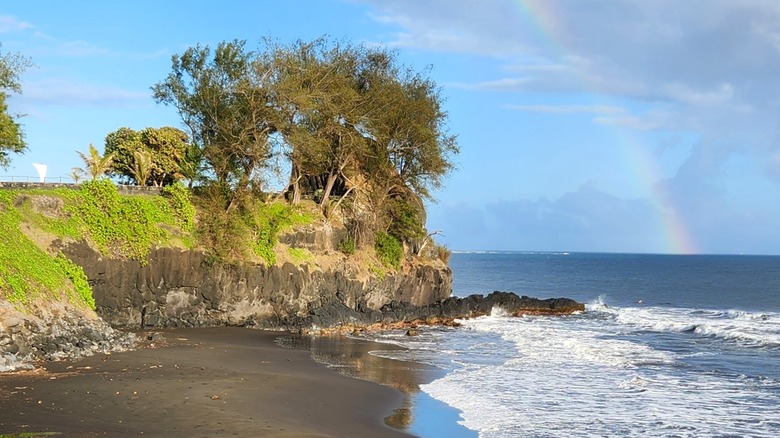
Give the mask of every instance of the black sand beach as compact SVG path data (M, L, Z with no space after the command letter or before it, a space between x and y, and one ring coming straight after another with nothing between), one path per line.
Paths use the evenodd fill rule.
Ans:
M0 375L0 435L56 433L60 436L124 436L207 437L215 436L262 437L400 437L409 435L385 425L383 419L396 411L395 420L400 427L405 421L403 393L390 387L344 376L313 360L307 350L281 348L274 343L281 333L238 328L197 328L160 330L164 339L152 347L129 352L101 355L80 360L46 363L37 371ZM406 377L395 375L394 380L411 379L393 386L416 385L420 378L412 369Z

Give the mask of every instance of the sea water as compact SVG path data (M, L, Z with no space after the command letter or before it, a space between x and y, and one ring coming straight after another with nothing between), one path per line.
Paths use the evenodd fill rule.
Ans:
M461 321L461 328L428 328L411 338L400 332L374 333L375 340L403 345L407 350L372 351L373 355L432 364L448 372L441 378L420 386L423 394L460 410L460 423L481 437L657 436L662 437L741 436L780 437L780 257L637 255L562 253L454 253L450 262L454 275L454 293L460 296L502 289L540 298L567 297L586 303L586 312L568 316L548 317L539 316L509 317L496 308L490 316ZM437 434L413 428L409 432L430 436Z

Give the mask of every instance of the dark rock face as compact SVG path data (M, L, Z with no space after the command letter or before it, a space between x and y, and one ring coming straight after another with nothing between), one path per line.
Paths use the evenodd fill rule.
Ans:
M540 299L523 296L510 292L496 291L486 296L480 295L472 295L464 298L450 297L431 304L419 306L406 302L393 301L376 310L368 309L351 309L333 302L313 310L303 317L292 318L282 322L287 328L324 328L346 326L362 327L403 322L421 322L432 321L436 323L443 323L457 319L476 317L491 314L495 308L512 315L517 316L528 314L556 315L584 311L584 305L568 298Z
M98 314L114 327L131 328L179 326L251 325L265 328L283 328L307 321L316 309L342 308L357 314L374 312L390 302L408 303L417 306L423 306L443 300L451 294L451 270L422 265L412 272L388 274L381 279L375 278L359 279L346 264L327 271L316 270L287 263L281 266L234 268L209 265L203 253L165 248L154 250L150 255L148 264L144 266L135 261L104 259L83 242L64 247L63 252L75 262L83 267L92 287Z
M28 313L22 313L12 308L0 308L0 372L22 369L32 369L34 361L74 358L113 351L120 351L130 348L134 345L134 336L113 329L89 311L66 303L50 303L46 309L37 308Z

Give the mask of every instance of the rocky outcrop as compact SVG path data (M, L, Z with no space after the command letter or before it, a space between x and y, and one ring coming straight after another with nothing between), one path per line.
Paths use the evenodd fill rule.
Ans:
M454 320L489 315L497 311L503 314L515 316L532 315L563 315L585 310L584 305L568 298L540 299L523 296L510 292L496 291L486 296L480 295L473 295L466 297L451 297L428 305L420 306L405 302L394 301L383 306L379 310L365 309L352 309L334 302L315 309L304 316L292 318L284 322L287 327L305 330L316 329L334 329L339 331L369 328L394 328L410 326L417 324L451 324Z
M134 335L115 330L89 310L81 308L65 302L50 302L45 305L37 305L22 312L5 301L0 303L0 372L33 368L32 362L79 357L131 348L134 342Z
M284 264L277 266L226 267L210 264L203 253L166 248L156 249L150 255L147 264L143 265L136 261L103 258L85 243L71 243L63 248L64 253L83 268L92 287L98 314L114 327L125 328L184 326L250 325L266 328L284 328L294 321L304 321L315 309L340 306L358 313L374 311L391 302L401 302L421 306L440 301L451 295L451 271L447 268L422 265L402 271L370 276L362 275L345 259L329 269L315 269L305 265Z

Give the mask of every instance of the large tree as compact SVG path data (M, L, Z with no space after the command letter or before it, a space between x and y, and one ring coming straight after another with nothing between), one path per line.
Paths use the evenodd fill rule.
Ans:
M310 43L299 41L288 47L274 47L271 65L274 69L273 95L275 107L283 114L281 132L290 147L291 172L290 187L295 193L298 189L297 180L305 175L321 184L320 206L326 206L337 180L347 181L348 167L356 168L367 152L367 140L359 128L365 121L367 107L362 100L356 76L361 58L367 53L365 48L340 43L330 44L323 38ZM296 192L292 199L299 198Z
M226 207L230 210L237 205L251 183L259 183L262 177L260 173L270 160L272 143L270 137L275 131L274 117L278 114L268 105L269 97L265 84L269 73L261 66L254 52L246 50L244 41L221 42L213 51L207 46L198 46L187 49L182 55L175 55L172 59L172 71L165 80L152 87L155 101L175 106L191 133L193 142L202 148L202 156L210 174L216 184L227 189L230 194Z
M158 186L171 184L183 178L191 178L191 167L197 167L197 163L188 162L198 158L190 153L191 146L187 135L184 131L172 127L148 128L138 131L124 127L107 135L105 141L105 153L114 153L114 157L110 172L112 176L118 176L139 185L153 185Z
M7 168L11 162L10 153L20 154L26 150L26 144L21 126L18 121L19 115L9 113L7 101L11 93L21 93L21 87L19 80L19 76L24 70L32 65L29 60L17 53L5 53L0 56L0 168Z
M458 151L456 139L446 131L447 117L437 85L425 75L399 65L394 52L381 48L330 41L323 38L310 42L298 41L286 46L266 39L260 51L246 51L244 42L221 43L213 52L207 47L196 46L173 58L173 70L166 80L152 87L157 101L175 106L192 133L194 142L200 145L208 168L206 172L216 183L229 188L232 194L228 209L258 172L277 160L268 160L273 157L287 159L290 170L288 189L294 202L299 201L303 184L310 195L316 192L323 210L328 211L330 198L336 193L341 197L334 208L350 193L362 196L380 220L379 227L409 241L420 235L425 221L423 204L453 168L452 158Z

